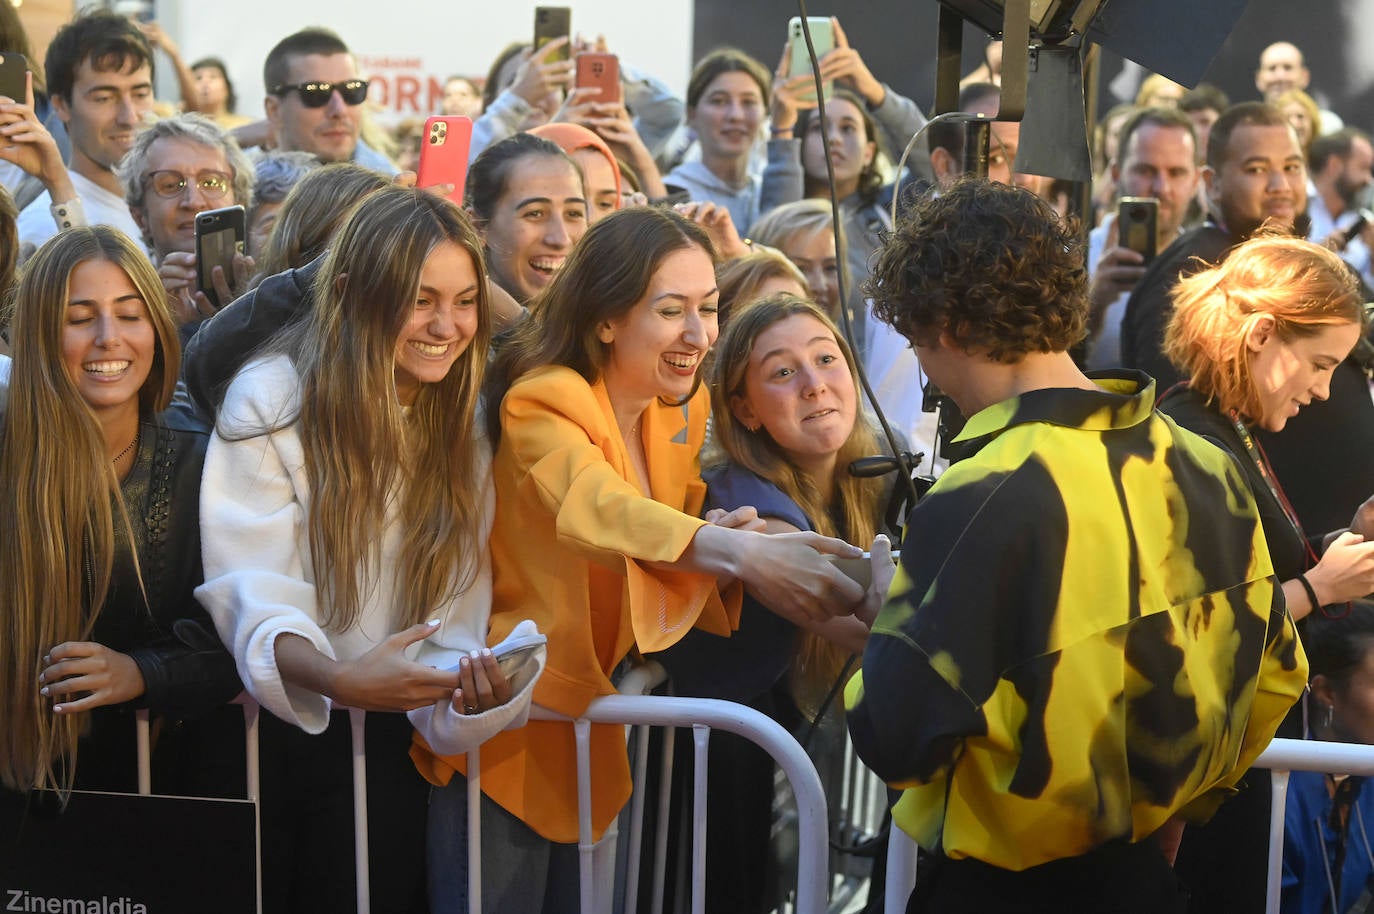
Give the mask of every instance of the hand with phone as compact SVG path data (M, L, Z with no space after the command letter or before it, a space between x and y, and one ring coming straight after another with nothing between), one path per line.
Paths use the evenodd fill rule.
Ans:
M574 123L593 131L605 141L615 156L630 165L637 176L647 198L656 199L667 194L658 165L639 133L629 112L621 102L593 101L596 89L584 87L571 90L563 106L553 120L561 122Z
M1089 288L1089 306L1088 325L1090 334L1095 334L1099 329L1108 308L1123 294L1131 292L1146 272L1147 260L1145 254L1126 245L1120 235L1121 223L1119 213L1109 228L1105 248L1093 270Z
M837 18L831 17L835 47L822 60L822 79L828 81L833 81L842 87L849 88L866 101L870 107L878 107L886 97L886 88L871 72L857 50L851 46Z
M75 198L76 194L56 141L35 113L31 74L22 55L6 53L0 56L0 160L11 162L40 181L48 191L53 202L66 202Z
M459 676L459 687L454 691L452 699L455 712L466 714L478 714L509 702L513 692L511 684L490 648L476 651L460 659L458 670Z
M463 115L451 116L436 115L427 119L423 126L416 184L422 188L432 188L442 184L450 188L445 194L456 205L462 206L468 165L473 121Z
M887 596L896 573L897 561L897 554L893 553L890 541L886 535L880 534L874 539L867 557L868 565L864 599L854 609L854 615L858 618L870 629L886 601Z
M246 291L256 265L253 258L243 252L246 233L243 207L238 205L199 212L195 218L195 252L171 251L162 256L157 267L159 278L171 296L174 315L180 325L207 318Z
M544 111L547 117L552 117L562 103L564 93L572 83L575 72L575 64L570 60L560 58L560 52L565 56L569 41L568 37L560 37L549 42L538 50L527 51L513 81L508 90L532 106Z
M783 49L782 57L774 74L770 92L770 134L773 139L795 139L794 132L800 111L816 108L813 88L808 96L808 87L815 86L811 74L790 75L790 63L792 56L792 45L790 39Z

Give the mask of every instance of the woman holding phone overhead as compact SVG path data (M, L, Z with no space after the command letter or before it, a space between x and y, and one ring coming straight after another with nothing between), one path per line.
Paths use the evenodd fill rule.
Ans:
M0 525L10 539L0 553L0 583L6 596L0 651L0 781L9 792L41 788L133 791L136 787L133 708L145 708L166 721L203 716L232 699L241 689L231 657L214 636L211 621L192 594L201 577L198 492L207 436L165 413L178 372L180 346L164 292L148 260L129 238L106 226L70 229L43 246L29 263L15 297L11 328L14 358L0 440ZM160 792L204 794L212 790L222 761L241 769L241 759L204 758L198 741L220 723L219 716L163 727L154 758L154 788Z
M634 206L607 216L593 225L491 368L486 395L487 422L501 435L494 462L498 507L492 534L494 594L491 640L503 639L519 619L532 618L549 636L549 665L534 697L540 705L576 717L596 696L614 694L617 672L631 650L662 650L697 625L724 636L738 622L738 580L777 610L801 617L823 617L852 608L865 592L823 559L820 550L855 558L861 550L815 533L763 536L752 508L698 519L704 493L696 458L705 434L707 397L697 374L717 335L713 251L702 229L673 212ZM565 723L538 721L498 736L482 747L483 837L507 847L504 853L483 855L483 904L487 911L558 911L576 909L577 793L572 728ZM445 880L430 893L434 911L461 911L467 879L461 851L466 815L465 762L419 744L414 759L437 789L430 808L430 861L446 860ZM622 727L594 726L592 734L592 824L598 839L631 790Z
M462 752L527 715L530 687L513 694L485 644L492 587L487 542L493 508L488 445L476 420L478 390L492 330L479 239L457 206L423 191L389 186L364 198L343 224L315 279L315 306L238 373L225 396L207 458L203 504L206 584L198 591L235 656L249 692L281 722L264 732L264 890L276 910L352 910L353 880L348 877L352 808L347 722L333 705L410 714L372 714L366 723L370 821L373 833L371 874L373 910L404 911L424 908L423 839L428 789L407 758L412 724L446 752Z

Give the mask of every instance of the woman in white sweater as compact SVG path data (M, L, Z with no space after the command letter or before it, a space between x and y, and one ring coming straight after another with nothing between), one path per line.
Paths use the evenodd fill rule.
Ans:
M410 723L449 752L463 752L528 715L531 680L514 693L485 644L492 586L487 541L494 505L489 448L476 417L477 395L491 333L481 243L464 214L447 201L414 189L387 188L360 203L337 234L312 290L311 316L273 342L238 374L228 389L207 455L202 500L205 583L197 592L234 656L247 690L288 728L274 724L264 735L263 840L265 910L352 910L351 797L347 723L333 705L410 714L372 714L366 723L373 911L424 910L423 841L427 788L409 761Z

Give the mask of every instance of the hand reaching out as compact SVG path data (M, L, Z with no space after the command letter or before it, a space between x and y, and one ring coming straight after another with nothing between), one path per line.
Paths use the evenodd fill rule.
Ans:
M707 511L703 518L708 522L715 525L729 528L763 532L767 529L767 523L758 514L757 510L752 506L743 506L732 511L727 511L720 508L714 508Z
M862 602L856 607L855 613L870 629L884 604L896 572L896 566L892 558L891 543L886 535L879 534L874 540L870 548L870 556L872 580Z

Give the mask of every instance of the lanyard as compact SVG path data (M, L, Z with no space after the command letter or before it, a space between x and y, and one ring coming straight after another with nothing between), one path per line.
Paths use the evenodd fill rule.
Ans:
M1309 562L1309 568L1318 561L1307 538L1297 515L1277 479L1272 473L1265 453L1260 445L1252 436L1235 410L1229 410L1227 415L1233 427L1273 496L1303 543Z

